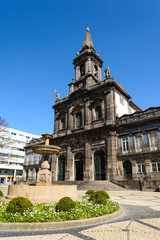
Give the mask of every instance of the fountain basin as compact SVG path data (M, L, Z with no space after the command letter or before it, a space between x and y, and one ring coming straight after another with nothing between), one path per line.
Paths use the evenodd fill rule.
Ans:
M57 202L62 198L68 196L66 197L70 197L74 200L77 200L77 185L68 185L70 186L62 185L38 185L34 186L28 185L22 184L24 185L10 185L9 188L9 195L7 195L7 199L12 199L19 196L27 198L31 201L36 202Z
M33 151L38 154L47 155L45 154L49 155L58 154L61 149L60 147L52 145L35 145L33 146L32 147Z

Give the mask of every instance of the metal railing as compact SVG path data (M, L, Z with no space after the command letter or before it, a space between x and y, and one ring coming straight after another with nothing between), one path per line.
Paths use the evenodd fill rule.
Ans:
M151 148L147 146L148 147L143 146L141 149L131 148L127 151L123 151L122 148L119 148L118 150L118 154L125 154L123 155L131 154L135 154L149 152L155 152L160 150L160 146L158 144L153 148Z

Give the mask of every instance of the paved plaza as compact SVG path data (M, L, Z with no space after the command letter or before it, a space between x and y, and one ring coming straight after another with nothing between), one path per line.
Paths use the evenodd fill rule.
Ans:
M150 192L128 191L111 191L107 193L109 193L112 199L119 202L123 209L122 215L116 218L102 223L76 228L65 229L33 231L0 231L0 239L9 240L48 240L50 239L55 240L78 240L82 239L87 240L160 240L160 192ZM79 195L84 195L84 192L79 191Z

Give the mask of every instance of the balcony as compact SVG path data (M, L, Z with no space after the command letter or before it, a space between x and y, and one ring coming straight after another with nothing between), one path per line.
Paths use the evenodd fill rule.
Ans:
M127 151L123 151L120 147L118 150L118 155L129 155L136 154L147 153L156 152L160 151L160 146L158 143L155 147L151 147L153 148L146 146L148 147L143 146L142 149L129 148L129 150Z
M135 122L144 121L152 119L160 118L160 107L152 107L144 111L140 112L136 112L132 114L124 115L121 117L117 119L117 123L119 127L121 124L121 126Z

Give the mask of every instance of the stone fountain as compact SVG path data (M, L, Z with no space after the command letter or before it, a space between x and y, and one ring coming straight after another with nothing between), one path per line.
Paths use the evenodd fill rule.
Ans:
M48 159L50 155L58 154L61 149L60 147L52 145L49 145L49 140L52 136L51 134L45 133L47 134L42 134L42 136L45 140L45 145L39 144L32 146L33 152L37 153L42 155L44 161L41 165L41 169L38 173L36 186L31 185L27 184L11 185L9 187L7 198L10 199L19 196L25 197L32 201L37 202L56 202L60 199L65 196L70 197L74 200L78 199L77 198L77 185L56 185L51 183L52 177L51 171L48 170L50 166L48 162Z
M58 154L61 149L60 147L52 145L49 145L49 140L52 136L51 134L45 133L47 134L42 134L42 136L45 140L45 145L36 145L32 146L33 152L38 153L36 154L41 154L43 157L44 162L41 165L41 169L38 173L37 181L37 185L42 185L51 184L51 171L49 171L50 164L49 166L48 160L49 156L54 154Z

